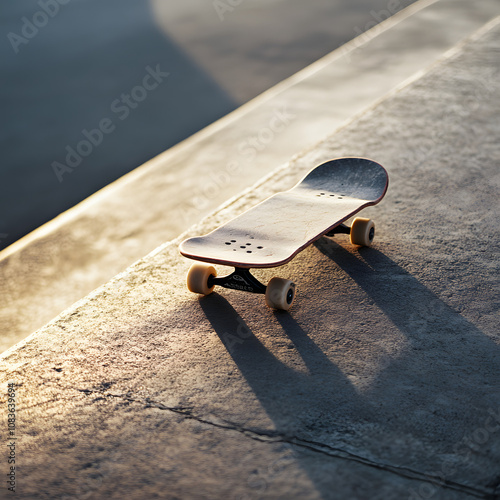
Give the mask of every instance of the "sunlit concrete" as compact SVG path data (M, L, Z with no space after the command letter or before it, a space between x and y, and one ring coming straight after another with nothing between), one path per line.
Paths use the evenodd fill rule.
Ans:
M498 302L500 135L500 16L452 51L425 74L287 164L189 230L184 236L204 234L272 193L288 188L313 166L329 158L350 154L374 158L388 169L391 185L382 203L363 212L377 224L376 242L370 249L351 246L344 235L321 239L284 267L259 272L263 282L274 275L292 278L299 288L296 301L289 313L272 312L260 296L222 289L203 299L187 291L183 280L190 263L178 255L178 241L166 243L1 356L2 387L10 380L16 385L19 465L17 471L18 498L36 500L69 497L101 499L188 498L247 498L408 500L495 498L499 497L500 421Z
M422 0L263 94L247 104L102 190L0 253L0 334L3 349L10 346L47 322L68 306L162 243L172 239L220 205L305 149L310 148L409 79L427 68L447 51L500 12L500 3L496 0L443 0L435 1Z
M174 40L207 75L236 102L243 103L272 86L277 75L281 75L280 81L302 69L304 60L313 61L325 55L411 4L414 0L400 0L389 2L385 0L310 0L306 4L301 0L275 0L227 1L185 0L181 2L166 2L162 0L149 0L156 24L168 38ZM318 47L323 47L323 53L318 55Z

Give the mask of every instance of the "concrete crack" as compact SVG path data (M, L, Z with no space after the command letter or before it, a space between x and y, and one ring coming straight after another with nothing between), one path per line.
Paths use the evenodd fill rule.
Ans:
M194 407L184 406L178 406L170 407L149 398L138 400L127 395L84 389L77 389L86 394L98 394L109 397L123 399L129 402L143 405L147 408L152 408L175 413L204 424L221 429L238 432L251 439L261 442L277 442L286 443L334 458L355 462L403 477L412 480L430 483L435 486L452 490L486 500L493 500L497 498L493 489L485 489L466 485L431 474L426 474L414 469L374 461L370 459L327 444L279 433L279 431L250 429L223 419L218 422L201 417L193 412Z

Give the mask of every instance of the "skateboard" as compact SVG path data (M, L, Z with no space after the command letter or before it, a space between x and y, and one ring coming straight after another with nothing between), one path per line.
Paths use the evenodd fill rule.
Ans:
M250 273L250 269L278 267L287 263L297 254L322 236L333 236L337 234L348 234L352 244L366 246L372 243L375 233L375 224L368 218L356 217L349 228L344 222L364 208L379 203L385 195L388 185L388 174L382 166L374 161L363 158L348 157L328 161L311 170L302 180L291 189L274 195L206 235L187 239L180 244L179 250L184 257L207 263L235 267L234 272L226 276L218 277L214 266L197 262L192 265L187 276L187 287L192 292L206 295L211 293L216 285L242 291L264 294L266 303L271 308L285 310L290 309L296 294L296 285L290 280L273 277L266 286Z

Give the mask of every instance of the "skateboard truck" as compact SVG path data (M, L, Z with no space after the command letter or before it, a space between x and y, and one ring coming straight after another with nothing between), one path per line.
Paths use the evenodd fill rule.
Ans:
M217 277L210 275L208 279L208 286L211 287L216 285L231 289L240 290L253 293L265 294L267 287L251 274L249 269L236 267L234 272L229 275L222 277Z
M249 269L236 267L233 273L223 277L217 277L210 274L207 280L207 284L210 288L216 285L226 288L244 291L252 293L263 294L266 296L266 302L271 307L279 309L288 309L292 304L295 294L295 284L288 280L284 280L280 278L273 278L267 286L263 284L251 274Z
M250 269L236 267L234 272L224 277L217 277L217 273L214 267L201 263L194 263L191 267L187 276L187 285L189 290L196 293L207 295L211 293L216 285L227 288L265 295L266 304L270 307L276 309L288 310L292 304L295 297L295 284L291 281L286 279L275 277L270 280L267 286L263 284L250 273Z
M336 234L346 234L350 235L351 231L350 227L342 223L337 226L333 229L327 233L326 232L325 236L332 237ZM372 238L370 239L373 239L373 235Z
M366 226L362 229L367 234L357 234L351 237L351 242L355 242L359 241L361 245L368 246L373 241L375 234L375 227L373 223L371 223L369 219L356 218L369 222L365 222ZM352 231L356 231L357 233L361 233L358 227L358 224L354 224L350 227L344 224L340 224L330 231L324 235L332 238L336 234L346 234L351 235ZM367 228L367 232L365 228L365 227Z

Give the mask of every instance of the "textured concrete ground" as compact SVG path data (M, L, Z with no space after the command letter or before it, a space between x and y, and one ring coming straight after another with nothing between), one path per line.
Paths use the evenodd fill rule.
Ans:
M370 249L353 247L341 236L321 239L286 266L257 273L264 281L274 275L292 278L298 285L298 297L289 314L267 310L262 297L224 289L202 299L186 291L183 279L190 263L178 256L177 242L165 245L69 309L52 322L2 356L2 384L17 383L17 443L16 482L18 498L107 498L117 499L170 498L445 499L500 498L500 415L498 309L500 135L500 17L467 43L455 49L432 70L275 173L270 178L190 230L189 235L204 233L274 192L289 187L309 169L328 158L349 155L370 156L385 165L390 175L389 191L382 203L363 212L377 221L377 241Z
M312 146L416 73L424 69L457 43L500 13L499 0L421 0L402 12L256 99L98 193L0 253L0 322L0 352L42 326L70 305L161 244L174 238L224 202L303 150ZM375 11L373 23L389 14ZM226 30L237 19L232 17L223 24Z

